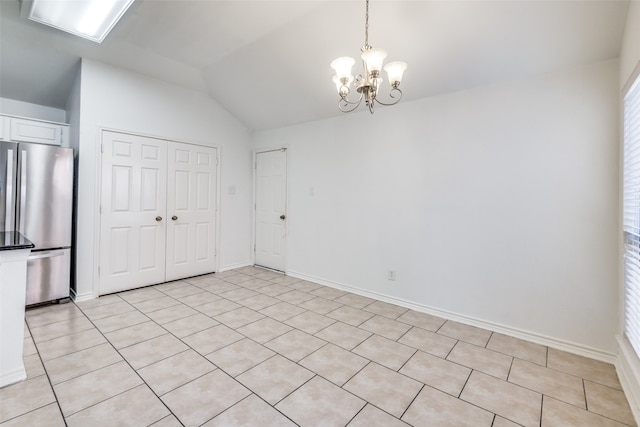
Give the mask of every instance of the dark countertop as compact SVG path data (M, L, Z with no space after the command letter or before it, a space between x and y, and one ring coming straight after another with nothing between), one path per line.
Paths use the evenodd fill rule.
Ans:
M29 249L34 248L34 244L24 236L20 233L15 231L10 231L8 232L0 232L0 251L16 250L21 249Z

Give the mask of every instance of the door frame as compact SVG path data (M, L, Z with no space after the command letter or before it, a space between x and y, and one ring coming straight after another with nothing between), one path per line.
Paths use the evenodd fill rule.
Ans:
M251 245L251 259L252 265L255 265L256 241L256 221L257 217L256 213L257 193L257 154L278 151L285 151L287 154L285 164L286 171L285 194L285 214L288 220L290 193L290 166L289 168L291 148L287 143L284 145L263 147L252 151L252 182L253 186L252 211L251 234L252 238ZM283 273L287 274L288 268L288 254L289 232L289 220L285 221L285 245L284 256L285 260L284 265L285 265ZM260 266L262 268L269 268Z
M220 202L221 198L220 189L221 167L222 150L220 145L209 145L198 142L181 139L165 137L147 133L124 130L101 125L97 125L96 140L95 173L94 200L94 209L95 215L94 219L93 232L94 236L93 243L93 263L92 267L93 275L93 279L92 288L93 298L98 298L100 294L100 270L101 225L102 219L101 207L102 189L102 154L103 134L105 131L157 139L167 142L174 142L207 147L216 148L216 196L215 201L216 205L214 222L216 227L215 240L215 249L214 272L219 272L220 254ZM72 268L75 268L75 259L72 259ZM83 301L88 298L82 298Z

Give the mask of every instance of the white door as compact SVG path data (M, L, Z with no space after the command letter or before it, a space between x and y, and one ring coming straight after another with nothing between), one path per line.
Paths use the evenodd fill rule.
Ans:
M167 231L167 252L166 281L213 272L215 268L215 242L217 170L217 149L181 143L169 142L168 147Z
M285 272L286 254L286 190L287 186L286 149L256 153L256 193L255 216L255 264L261 266Z
M99 286L99 294L106 294L145 285L163 282L165 277L166 207L166 142L148 138L104 131L102 141L103 156L102 162L101 223Z

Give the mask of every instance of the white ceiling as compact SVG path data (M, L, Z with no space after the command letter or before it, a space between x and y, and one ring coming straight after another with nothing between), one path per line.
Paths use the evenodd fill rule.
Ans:
M340 115L329 62L339 56L357 57L364 40L364 0L233 0L137 0L102 44L90 42L28 20L26 9L30 4L25 0L21 13L19 0L0 0L0 96L64 109L79 58L86 57L208 93L252 129L268 129ZM402 84L405 101L533 75L618 57L629 0L571 0L563 1L541 0L468 1L370 0L369 44L388 50L390 60L405 60L409 65Z

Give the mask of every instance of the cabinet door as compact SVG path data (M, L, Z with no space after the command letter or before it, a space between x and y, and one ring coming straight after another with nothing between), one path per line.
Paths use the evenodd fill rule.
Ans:
M31 142L54 145L62 145L62 134L64 126L51 123L25 119L11 118L10 135L12 141Z
M215 235L216 213L217 163L217 150L214 148L171 142L168 146L167 239L167 254L166 277L167 281L213 272L215 268Z
M167 151L164 141L143 137L104 131L103 136L102 181L101 203L100 270L100 295L147 285L165 282L166 202L166 179Z

